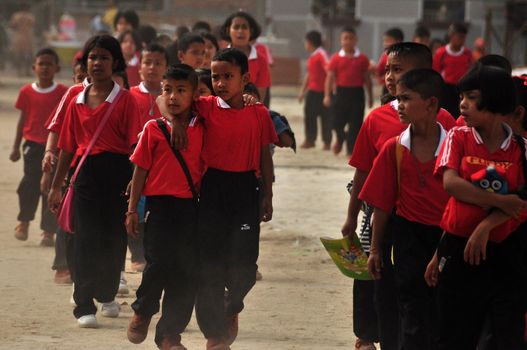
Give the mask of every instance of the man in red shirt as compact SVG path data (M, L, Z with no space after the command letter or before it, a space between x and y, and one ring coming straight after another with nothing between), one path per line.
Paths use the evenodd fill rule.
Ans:
M321 120L322 137L324 144L324 150L330 149L332 135L331 122L331 116L327 108L323 105L324 87L326 76L326 70L328 62L328 54L322 46L322 38L320 32L316 31L309 31L305 37L305 48L311 54L307 61L307 72L298 98L300 102L305 98L304 112L305 140L301 147L306 149L315 147L315 142L317 138L317 132L318 116Z
M67 89L64 85L55 83L53 79L56 72L60 71L58 55L52 49L46 48L38 51L33 66L33 70L37 78L37 82L23 86L14 107L22 111L18 123L13 147L10 157L10 161L17 162L21 157L20 147L23 137L25 141L23 145L24 174L17 191L19 198L20 211L18 215L19 223L15 229L15 238L23 241L27 240L29 224L34 218L40 197L42 201L42 210L41 227L43 231L41 245L48 246L54 246L53 236L56 230L56 221L54 215L48 210L47 197L40 190L40 180L42 176L42 164L48 133L45 127L47 119Z

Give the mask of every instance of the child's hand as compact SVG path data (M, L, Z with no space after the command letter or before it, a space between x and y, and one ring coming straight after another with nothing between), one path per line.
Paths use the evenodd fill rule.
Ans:
M177 149L181 150L186 148L188 144L188 139L185 128L180 123L175 120L172 124L171 135L171 142L173 146Z
M371 276L375 279L381 279L381 270L382 264L381 260L380 255L376 250L371 250L370 253L367 264L368 266L368 270Z
M252 95L248 94L243 94L243 98L244 104L245 107L250 106L252 106L260 103L259 100Z
M263 195L265 196L262 198L261 207L261 221L266 222L270 221L272 220L273 210L272 201L272 197L267 195Z
M329 96L324 96L323 103L324 106L328 108L331 106L331 96L327 95Z
M54 188L52 187L49 192L48 195L48 207L51 212L55 214L57 214L62 200L62 193L60 188Z
M132 236L134 238L139 238L139 220L138 213L136 212L130 212L126 214L126 217L125 224L128 235Z
M9 157L9 159L13 162L14 162L18 161L21 157L21 153L19 148L13 148L13 149Z
M300 92L299 96L298 94L298 99L299 103L302 103L304 99L305 94L303 93L305 92Z
M489 236L491 229L483 220L476 228L469 238L465 247L464 252L464 261L472 265L479 265L481 261L486 260L486 249Z
M53 168L56 164L58 159L56 155L52 152L48 150L48 151L45 152L42 162L42 171L45 172L51 172Z
M522 210L527 209L527 201L520 199L520 197L514 194L509 194L507 195L497 195L498 200L496 206L500 209L506 214L511 217L516 218L519 216Z
M368 108L372 108L373 106L373 100L371 96L369 96L368 99Z
M429 287L436 287L438 282L438 277L439 273L438 262L437 252L436 252L427 266L427 267L425 271L424 278L426 282Z
M347 218L346 221L341 229L341 232L344 237L351 235L356 230L357 226L357 219L355 218Z
M40 190L42 194L47 195L50 189L52 180L52 177L50 172L43 172L40 183Z

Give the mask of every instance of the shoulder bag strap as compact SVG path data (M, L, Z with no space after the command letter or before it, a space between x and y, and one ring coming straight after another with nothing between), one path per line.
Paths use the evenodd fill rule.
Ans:
M120 89L118 93L115 97L113 101L108 108L106 112L91 139L89 144L79 162L72 177L71 176L70 184L73 184L75 181L79 171L85 160L89 154L94 145L101 133L103 128L107 122L120 96L121 96L122 90Z
M168 143L170 148L173 152L180 164L185 175L194 200L198 202L198 195L195 187L193 183L192 177L189 170L187 165L180 151L173 147L170 141L170 135L164 121L160 118L156 119L157 124L163 133Z

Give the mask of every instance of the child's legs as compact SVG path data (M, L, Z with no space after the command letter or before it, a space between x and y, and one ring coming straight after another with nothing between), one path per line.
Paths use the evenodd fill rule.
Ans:
M41 224L40 226L43 231L51 233L55 233L58 227L55 214L50 211L48 205L48 200L47 195L41 194Z
M315 142L317 137L317 120L318 112L317 103L318 97L316 92L308 90L305 96L304 114L305 136L305 140L308 142Z
M346 125L350 122L351 113L351 109L350 100L351 96L350 92L351 88L337 87L337 92L334 97L333 110L333 127L335 131L338 143L342 144L345 140L345 129Z
M352 153L357 137L363 122L364 117L365 101L365 97L363 88L353 88L351 91L351 98L348 102L350 111L349 120L350 120L349 125L347 137L347 147L348 155Z
M19 201L20 212L19 212L17 220L23 222L28 222L34 219L39 200L41 196L40 187L40 181L42 174L42 162L45 146L31 141L26 141L23 145L22 149L24 166L24 174L17 190Z
M388 229L393 231L394 249L394 270L399 303L401 348L409 350L416 349L423 350L436 348L437 343L435 297L435 292L433 288L428 287L424 279L425 270L437 247L442 231L439 227L428 226L408 221L400 217L395 217L394 223Z
M323 100L324 94L320 93L317 97L316 104L317 108L321 121L321 129L322 139L325 145L329 145L332 140L332 117L329 109L323 105Z
M357 338L370 342L379 342L377 316L374 303L374 289L375 285L373 280L364 281L355 279L353 283L353 329Z
M131 255L131 259L132 263L136 262L141 263L145 261L145 250L143 245L144 239L144 223L139 223L139 236L136 238L128 235L128 247L130 251Z
M60 228L57 228L55 243L55 256L54 261L52 267L53 270L67 270L68 268L67 256L66 252L67 248L67 235L70 235Z

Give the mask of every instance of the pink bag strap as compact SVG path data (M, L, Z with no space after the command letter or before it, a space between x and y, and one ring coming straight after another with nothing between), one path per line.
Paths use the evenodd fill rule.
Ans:
M121 88L108 108L106 112L91 139L89 144L81 158L70 181L70 186L74 183L82 165L96 142L101 133L103 128L107 122L122 92Z

